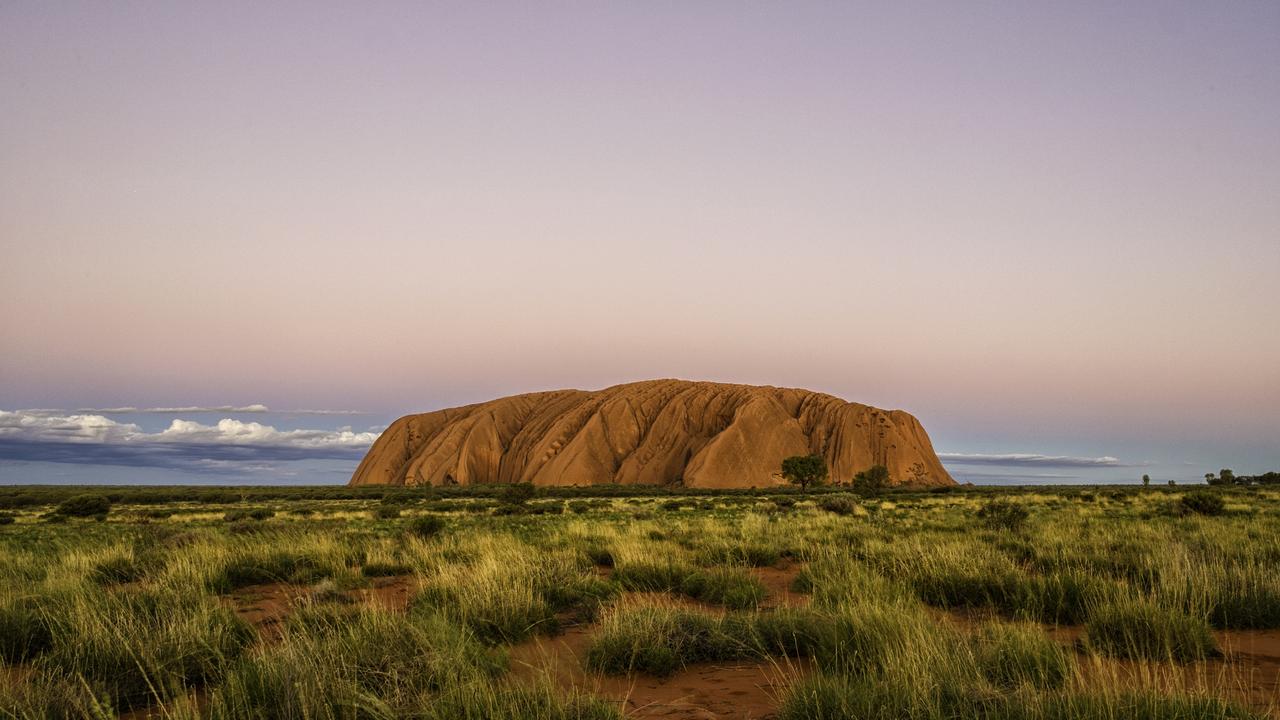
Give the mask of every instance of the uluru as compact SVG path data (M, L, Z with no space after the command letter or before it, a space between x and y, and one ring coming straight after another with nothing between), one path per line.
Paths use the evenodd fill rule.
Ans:
M597 391L563 390L516 395L482 403L405 416L392 423L369 450L350 481L350 485L460 485L528 482L540 486L619 484L716 488L761 487L783 483L779 470L783 458L814 453L825 458L832 482L849 482L856 473L878 464L888 467L894 485L930 486L955 484L935 454L926 431L915 417L901 410L884 410L803 389L674 380L655 380L618 385Z

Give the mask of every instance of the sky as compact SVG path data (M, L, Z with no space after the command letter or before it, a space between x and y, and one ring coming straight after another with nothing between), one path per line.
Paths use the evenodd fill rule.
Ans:
M1280 4L1274 2L528 3L107 3L7 1L0 14L0 482L343 481L375 433L397 416L516 393L667 377L803 387L917 415L955 476L976 482L1194 479L1225 466L1244 473L1280 469Z

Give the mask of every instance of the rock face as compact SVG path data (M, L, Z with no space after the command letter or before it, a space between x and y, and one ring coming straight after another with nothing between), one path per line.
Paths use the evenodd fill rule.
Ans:
M778 471L785 457L813 453L825 457L832 482L849 482L855 473L877 464L888 466L894 484L947 485L955 483L936 457L925 430L913 416L900 410L885 411L807 390L672 380L658 380L620 385L598 391L565 390L518 395L478 404L403 417L391 425L371 447L349 484L433 485L529 482L538 485L628 484L722 488L766 486L784 483Z

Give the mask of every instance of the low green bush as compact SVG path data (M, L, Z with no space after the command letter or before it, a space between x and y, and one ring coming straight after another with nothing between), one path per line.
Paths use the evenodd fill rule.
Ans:
M848 516L855 513L860 505L853 497L846 495L837 495L823 498L819 504L822 509L835 514Z
M241 522L250 520L257 521L263 521L269 519L275 515L275 511L267 508L255 508L251 509L241 509L231 510L225 513L223 519L227 522Z
M1226 504L1224 499L1219 493L1209 490L1196 490L1182 496L1178 506L1181 511L1185 513L1213 516L1223 515L1226 511Z
M96 494L81 494L70 497L58 504L55 511L56 515L75 517L96 517L108 514L112 506L111 500L104 495Z
M976 516L984 526L994 530L1017 531L1022 530L1025 526L1029 517L1029 512L1026 507L1016 502L1002 499L990 500L977 511Z
M422 539L429 539L438 535L444 531L446 525L444 520L434 515L425 515L413 519L410 523L407 531L412 535Z

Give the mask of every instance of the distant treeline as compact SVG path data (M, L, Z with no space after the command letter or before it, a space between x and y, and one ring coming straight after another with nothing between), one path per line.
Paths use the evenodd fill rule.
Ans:
M148 505L187 502L214 505L255 502L373 501L392 500L400 504L411 504L418 501L473 498L503 499L511 486L503 484L421 487L381 486L115 486L93 485L28 485L0 486L0 509L15 509L58 504L74 496L88 493L106 497L114 504ZM554 499L632 497L773 497L851 492L849 487L831 485L807 488L780 486L763 488L715 489L610 484L606 485L539 487L531 490L532 497ZM1138 492L1176 492L1184 487L1153 487L1110 485L1033 486L958 485L927 488L892 487L883 491L883 495L902 498L949 493L980 496L1028 494L1056 494L1063 497L1089 500L1099 497L1119 498ZM1280 473L1272 472L1250 477L1247 484L1237 475L1232 485L1280 483Z
M1216 475L1212 473L1205 474L1205 479L1208 484L1217 486L1224 485L1261 485L1280 484L1280 472L1268 472L1258 475L1249 476L1245 475L1236 475L1231 469L1224 468Z

